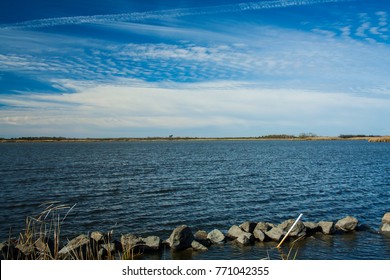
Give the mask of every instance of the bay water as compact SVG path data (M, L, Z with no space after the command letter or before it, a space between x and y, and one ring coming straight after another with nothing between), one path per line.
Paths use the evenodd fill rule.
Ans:
M299 243L298 259L390 259L390 237L378 233L383 214L390 211L390 143L370 143L366 141L263 141L237 140L189 141L78 142L52 142L0 143L0 239L4 241L11 237L16 237L23 228L26 217L36 215L45 208L42 203L53 201L73 207L61 224L61 238L69 239L83 233L114 230L114 236L129 233L143 236L158 235L165 240L176 226L184 224L190 226L193 231L200 230L210 231L216 228L226 233L230 226L247 221L265 221L277 224L287 219L294 219L302 212L304 221L336 220L349 215L356 217L363 229L350 234L330 236L316 235ZM145 258L170 259L260 259L270 256L275 244L268 242L246 247L230 244L211 247L208 252L198 253L185 252L177 254L164 251L157 255L145 256Z

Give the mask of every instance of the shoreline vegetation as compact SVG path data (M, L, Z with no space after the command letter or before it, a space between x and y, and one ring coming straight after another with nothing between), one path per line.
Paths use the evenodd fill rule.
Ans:
M253 137L180 137L171 135L167 137L149 137L137 138L129 137L107 138L78 138L56 137L48 137L44 136L40 137L29 137L7 138L0 138L0 143L6 143L35 142L124 142L147 141L222 141L220 140L227 141L268 141L272 140L293 141L312 141L347 140L364 140L370 142L390 142L390 136L368 135L350 135L328 136L318 136L311 133L303 133L297 136L284 134L276 134Z

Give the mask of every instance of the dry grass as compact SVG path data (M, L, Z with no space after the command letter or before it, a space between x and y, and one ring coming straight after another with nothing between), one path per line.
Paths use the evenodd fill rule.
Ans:
M380 137L373 137L368 140L370 142L390 142L390 136L384 136Z
M285 247L287 248L279 247L274 247L270 249L270 251L267 250L267 257L262 260L266 260L276 259L285 260L296 260L298 256L300 246L297 244L307 236L301 236L293 241L289 243L289 245Z
M26 219L24 231L20 233L15 245L17 253L16 259L28 259L43 260L58 259L59 254L61 226L69 213L75 205L71 207L65 204L61 204L57 201L51 201L40 205L40 207L44 207L44 210L39 213L36 217L27 217ZM65 213L64 215L61 219L61 213ZM9 242L11 245L11 240Z
M25 227L19 234L17 240L10 237L6 243L1 243L0 254L0 259L11 260L109 260L132 260L141 256L144 253L136 248L122 251L122 245L112 238L113 231L104 234L99 232L95 232L90 235L80 235L71 240L66 240L66 245L62 247L60 239L61 235L61 227L68 215L76 205L71 206L63 204L57 201L42 203L39 207L43 207L43 210L36 215L27 217L25 223Z
M2 259L15 260L58 260L62 259L85 260L116 259L110 248L114 245L111 242L111 236L112 232L107 234L102 240L96 241L89 237L85 236L83 243L73 247L66 246L61 249L60 235L61 237L61 227L68 215L75 205L71 206L63 204L57 201L52 201L41 204L40 207L44 207L44 210L34 217L27 216L24 229L19 235L17 239L13 239L9 238L8 242L1 247ZM108 250L104 249L105 245Z
M299 251L299 247L295 248L296 243L297 243L306 237L304 236L302 236L292 242L291 243L288 251L286 255L283 250L280 248L279 250L282 260L296 260ZM295 255L292 255L293 254Z

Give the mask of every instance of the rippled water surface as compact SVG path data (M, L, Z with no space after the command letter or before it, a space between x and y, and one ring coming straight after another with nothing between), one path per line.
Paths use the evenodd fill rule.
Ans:
M0 239L7 239L10 233L15 236L22 228L26 216L35 214L43 209L38 206L45 201L53 200L75 206L66 218L62 228L62 235L72 237L77 234L100 230L104 231L114 229L115 234L130 233L143 235L156 234L166 239L174 227L183 224L189 225L194 231L198 229L211 230L215 228L225 231L232 225L248 220L279 223L286 219L295 218L302 212L305 221L336 220L350 214L357 217L361 224L367 225L371 230L360 231L353 234L328 237L316 236L303 241L299 257L305 259L390 259L390 238L377 234L382 215L390 210L390 143L369 143L365 141L152 141L144 142L28 143L0 143ZM245 248L233 245L212 247L209 252L190 256L162 255L157 258L240 259L252 259L265 258L274 244L259 244Z

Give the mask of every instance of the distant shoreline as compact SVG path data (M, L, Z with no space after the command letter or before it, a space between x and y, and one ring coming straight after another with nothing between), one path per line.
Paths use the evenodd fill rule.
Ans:
M335 136L321 136L299 137L291 137L283 136L279 137L267 136L261 136L259 137L156 137L134 138L76 138L54 137L27 137L3 139L0 139L0 143L14 143L37 142L126 142L149 141L276 141L330 141L339 140L343 141L348 140L365 140L369 142L390 142L390 136Z

